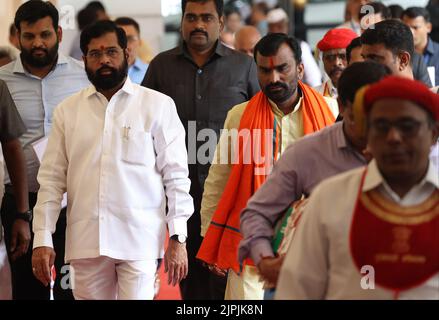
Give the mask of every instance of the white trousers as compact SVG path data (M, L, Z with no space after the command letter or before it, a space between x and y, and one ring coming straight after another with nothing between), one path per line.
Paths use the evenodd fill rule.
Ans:
M72 260L70 263L70 271L73 294L76 300L152 300L154 296L154 284L157 265L157 260L132 261L128 261L113 259L105 256L101 256L97 258Z
M11 278L10 267L9 263L5 244L4 237L0 235L0 292L0 300L12 300L12 289ZM0 232L2 232L2 228L0 224ZM0 202L1 205L1 199Z
M257 268L253 266L245 265L241 274L239 275L235 273L232 269L229 269L226 288L225 295L225 300L263 300L264 294L263 283L260 278Z

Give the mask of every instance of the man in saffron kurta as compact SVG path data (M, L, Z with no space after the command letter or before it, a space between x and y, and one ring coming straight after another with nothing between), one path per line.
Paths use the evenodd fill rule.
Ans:
M203 242L199 251L197 257L207 263L213 272L225 274L225 270L229 270L225 299L263 299L263 288L255 267L248 265L244 266L243 272L239 275L239 266L237 258L237 251L241 235L239 231L240 213L249 199L264 181L271 168L272 164L284 150L288 144L306 134L314 132L333 123L338 111L335 101L324 97L300 81L303 74L303 66L300 59L301 55L300 47L295 39L283 34L269 34L255 46L255 58L258 68L258 77L262 90L248 102L235 106L228 114L224 127L229 130L223 131L205 186L201 210ZM230 129L235 129L236 136L245 137L239 141L233 140L234 132ZM267 141L265 133L269 133Z
M368 146L375 159L366 167L353 170L326 180L314 190L299 224L293 241L286 255L277 286L276 299L439 299L439 183L438 170L429 158L431 146L436 143L439 135L439 98L420 82L395 76L390 76L365 89L364 97L358 92L356 100L362 102L366 114Z

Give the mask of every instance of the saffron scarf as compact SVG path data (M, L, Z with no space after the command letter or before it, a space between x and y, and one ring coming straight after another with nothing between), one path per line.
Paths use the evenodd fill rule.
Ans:
M265 181L279 152L279 145L280 129L276 121L270 104L265 94L259 92L249 102L241 118L239 130L249 130L251 139L244 139L243 143L236 142L238 160L233 164L228 181L214 213L213 218L196 257L209 264L214 265L222 269L232 269L237 273L239 272L238 247L242 237L240 233L240 214L247 204L248 200ZM335 119L323 97L315 90L299 81L298 85L302 92L302 107L304 135L312 133L334 123ZM272 140L267 144L268 139L256 139L258 130L264 137L264 132L272 132ZM253 158L255 153L262 159L270 160L261 164ZM244 163L244 159L248 156L248 151L252 155L250 163ZM253 264L251 260L247 259L246 264Z

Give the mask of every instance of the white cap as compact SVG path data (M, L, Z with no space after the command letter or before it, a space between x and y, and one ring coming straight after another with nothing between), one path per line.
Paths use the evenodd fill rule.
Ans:
M277 9L270 10L267 15L267 22L270 24L274 23L278 23L284 20L287 21L288 21L288 16L286 12L281 8L275 8Z

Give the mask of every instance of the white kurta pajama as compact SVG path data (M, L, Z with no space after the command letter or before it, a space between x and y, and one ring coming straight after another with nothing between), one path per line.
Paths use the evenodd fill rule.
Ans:
M83 289L93 281L93 275L87 278L87 271L94 262L89 259L96 259L95 264L102 266L102 257L113 259L111 264L106 261L110 273L122 272L133 267L117 268L124 262L136 264L140 261L149 261L147 288L137 283L129 294L118 293L121 298L152 298L156 259L163 257L167 225L170 234L187 234L186 222L193 212L193 201L189 194L190 182L188 178L187 155L185 144L185 131L178 117L174 102L168 96L132 83L128 78L124 85L109 101L92 86L68 98L56 108L53 118L53 127L38 176L40 187L37 204L34 210L34 248L44 246L53 247L51 236L55 229L63 194L66 190L68 195L66 240L66 261L79 268L81 261L88 264L87 270L75 270L80 276L76 277L74 292L81 292L79 298L109 299L109 295L97 290L88 296ZM109 285L101 279L94 284ZM119 282L125 277L117 275ZM166 197L168 209L166 214ZM147 297L142 293L149 292ZM119 283L119 287L127 286Z
M417 286L407 290L401 291L396 295L394 291L386 289L376 284L373 290L365 288L362 279L368 272L361 273L355 264L350 249L350 233L353 216L364 168L359 168L329 179L321 183L314 191L299 225L282 267L277 286L276 299L435 299L439 299L439 271L426 281ZM422 203L438 190L439 184L438 169L430 162L429 169L425 178L402 198L392 191L380 174L374 160L369 165L362 188L362 192L376 190L386 198L398 205L404 207L413 206ZM380 237L374 231L370 229L370 237Z

